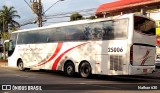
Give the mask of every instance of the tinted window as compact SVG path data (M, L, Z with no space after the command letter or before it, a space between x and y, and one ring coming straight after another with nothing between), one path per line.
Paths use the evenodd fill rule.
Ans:
M19 33L18 44L26 44L39 43L43 43L47 42L47 37L48 37L45 31L41 30L42 31L31 31L33 32L30 31Z
M36 31L38 32L34 31L32 34L34 35L34 41L33 39L34 42L32 43L46 43L47 41L48 34L47 36L46 32L47 34L47 30L42 30L40 31Z
M65 41L65 31L60 28L53 28L55 29L50 29L49 33L48 31L49 37L49 38L53 38L52 39L51 43L52 42Z
M145 18L138 16L134 16L134 27L135 31L142 33L142 34L155 35L155 22L146 18Z
M14 33L12 34L11 35L10 40L12 40L14 46L16 44L17 34L18 33Z
M103 39L105 40L120 39L126 39L127 38L128 30L128 19L119 19L121 20L116 20L103 22Z
M84 36L83 31L83 25L73 25L75 26L70 26L62 27L61 29L65 34L65 40L68 41L73 41L80 40L84 40L84 38L83 34Z
M99 22L95 23L92 23L84 25L84 38L87 40L101 40L103 35L103 23Z
M47 42L53 42L64 41L65 39L65 33L62 29L61 31L61 28L50 28L52 29L47 29L45 32L45 33L47 37Z
M47 29L45 32L48 37L47 38L47 42L55 42L55 40L56 40L54 35L55 35L54 31L55 33L56 29Z
M83 24L77 25L67 26L55 28L43 29L44 30L31 31L23 32L19 33L18 44L24 44L41 43L54 42L65 41L75 41L92 40L104 40L121 39L126 39L127 37L128 23L128 19L122 19L120 20L109 21L99 22L91 23L87 24Z
M15 46L16 46L17 33L13 33L13 34L12 33L10 38L10 42L8 43L9 47L8 47L8 56L11 56L13 53L15 49ZM7 43L6 43L7 44Z

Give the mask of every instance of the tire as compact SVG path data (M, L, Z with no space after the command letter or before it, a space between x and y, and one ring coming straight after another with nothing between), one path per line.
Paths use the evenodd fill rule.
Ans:
M75 72L75 68L73 63L71 62L69 62L65 65L64 70L64 71L66 75L71 77L74 76Z
M23 62L24 61L20 60L18 62L18 67L20 71L25 71L24 64L23 66Z
M79 75L84 78L86 78L90 76L91 74L91 67L89 63L88 62L84 62L80 65L79 70Z

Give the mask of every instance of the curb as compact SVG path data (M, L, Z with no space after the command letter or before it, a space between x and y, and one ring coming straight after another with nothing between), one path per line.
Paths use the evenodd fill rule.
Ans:
M0 62L0 67L7 67L8 65L8 63L4 62L2 62L4 63Z
M0 67L7 67L8 65L8 61L6 60L0 60Z
M8 60L0 60L0 64L2 62L6 62L7 64Z

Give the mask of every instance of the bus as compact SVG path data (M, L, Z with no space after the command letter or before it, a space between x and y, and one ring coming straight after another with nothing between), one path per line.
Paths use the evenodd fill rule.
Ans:
M155 21L151 19L141 15L131 14L126 14L119 16L110 18L106 18L90 20L84 20L69 22L59 23L44 27L39 28L35 28L23 30L12 32L10 40L8 40L9 44L8 55L8 66L16 66L23 71L27 69L41 69L50 70L63 71L69 76L73 76L76 72L82 77L87 77L92 74L109 75L131 75L146 74L153 73L155 69L156 38L155 25Z

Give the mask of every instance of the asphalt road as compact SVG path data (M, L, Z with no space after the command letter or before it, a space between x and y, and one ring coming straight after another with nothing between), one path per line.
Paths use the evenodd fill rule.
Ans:
M77 75L74 76L76 77L69 77L65 76L63 72L45 71L39 71L35 70L29 71L20 71L16 68L4 67L0 67L0 83L1 87L3 85L21 86L25 87L28 86L41 86L41 89L44 91L17 91L18 89L14 87L12 91L8 90L2 91L4 93L15 93L20 92L18 93L34 92L38 92L42 93L43 92L48 93L46 92L65 93L87 93L91 92L93 93L97 93L101 92L102 93L106 93L106 91L115 92L123 92L121 93L128 92L133 93L133 92L155 93L159 93L160 91L160 90L158 90L157 91L156 86L160 89L160 69L157 69L155 73L147 75L131 76L107 76L93 75L92 77L88 78L81 78ZM154 89L149 89L149 91L146 89L140 89L143 87L144 88L144 85L146 88L148 87L152 88L150 87L156 88ZM141 88L137 89L138 87L142 87Z

